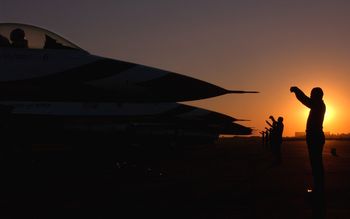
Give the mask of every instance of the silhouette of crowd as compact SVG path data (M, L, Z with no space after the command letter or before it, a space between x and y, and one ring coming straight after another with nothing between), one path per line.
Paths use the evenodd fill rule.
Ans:
M323 100L323 90L318 87L313 88L309 97L304 94L304 92L297 87L294 86L290 88L290 92L294 93L297 99L304 105L310 109L310 110L306 125L306 140L313 178L313 189L307 191L312 194L312 217L316 219L325 218L326 213L325 196L324 192L325 184L324 170L322 154L325 142L325 136L323 130L323 123L326 110L326 106ZM274 165L280 165L282 162L281 149L283 138L282 139L284 126L283 121L283 117L279 117L276 121L272 115L268 118L272 121L266 120L268 127L265 127L265 130L260 132L262 136L262 143L264 148L271 150L274 159L273 162Z
M265 149L267 149L271 150L274 159L273 161L273 165L278 165L282 163L281 153L281 149L283 138L283 129L284 131L283 117L279 116L277 120L272 116L268 117L271 121L266 120L267 125L268 124L269 128L265 127L266 131L261 131L260 134L262 134L262 143Z

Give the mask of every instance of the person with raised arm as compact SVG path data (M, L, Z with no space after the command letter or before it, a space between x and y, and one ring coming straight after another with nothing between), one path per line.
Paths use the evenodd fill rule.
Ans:
M290 90L302 104L311 109L310 110L306 126L306 140L308 148L309 157L312 169L313 180L314 184L313 198L314 208L313 214L314 218L322 218L325 216L324 195L324 169L322 155L323 150L325 142L325 136L323 130L323 125L324 117L326 110L326 106L323 100L323 91L320 87L316 87L312 89L310 97L306 96L302 90L295 86L294 86L290 88Z
M270 118L272 122L272 124L268 121L266 119L266 123L272 128L271 139L271 146L272 152L274 156L274 163L275 165L279 165L282 163L281 148L282 143L283 139L283 129L284 131L283 117L279 117L277 121L275 119L272 115L268 118Z

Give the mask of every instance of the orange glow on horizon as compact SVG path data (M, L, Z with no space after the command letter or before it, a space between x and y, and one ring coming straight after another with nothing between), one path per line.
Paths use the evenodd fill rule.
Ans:
M347 128L346 120L344 119L347 115L343 112L346 107L346 103L341 99L345 98L340 95L340 91L336 89L333 89L329 86L321 86L325 93L324 101L326 105L326 111L323 124L323 130L332 134L336 134L345 133ZM296 100L292 100L288 106L286 111L286 115L288 115L285 125L287 128L284 136L294 136L294 132L303 132L306 128L306 124L310 109L306 107L301 104ZM311 86L307 89L301 87L306 94L309 95L307 92L312 89L313 86Z
M335 108L334 110L333 106L328 104L326 107L326 111L324 121L324 125L325 127L332 126L337 125L332 123L334 123L334 116L336 113Z

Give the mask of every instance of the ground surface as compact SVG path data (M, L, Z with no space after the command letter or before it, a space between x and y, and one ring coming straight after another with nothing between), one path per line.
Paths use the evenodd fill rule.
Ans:
M33 160L31 174L32 187L30 191L15 192L12 198L12 203L18 200L22 200L19 206L26 206L26 214L30 212L34 218L79 218L90 216L101 218L152 218L156 217L169 218L305 218L311 218L311 210L305 190L311 183L311 173L304 141L287 141L283 143L283 164L277 167L271 166L272 158L269 150L262 147L259 139L225 139L212 146L188 150L184 152L151 157L134 161L127 161L120 160L112 162L105 160L101 167L95 164L100 162L102 158L85 157L78 162L72 158L52 157L44 161ZM327 218L350 218L350 141L327 141L324 151L324 159L326 176ZM331 148L336 148L338 156L331 156Z

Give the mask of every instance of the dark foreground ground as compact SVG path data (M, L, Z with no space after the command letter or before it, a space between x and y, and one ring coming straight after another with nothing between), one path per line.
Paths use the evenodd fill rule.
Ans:
M121 160L111 161L100 157L88 156L78 160L64 155L32 158L30 174L25 177L15 177L14 189L3 192L1 200L2 209L7 209L6 217L35 218L84 218L88 216L96 218L248 218L311 218L311 210L310 203L305 191L311 183L311 173L304 141L288 141L283 143L283 164L276 167L271 166L272 160L270 152L262 147L260 139L221 139L217 145L187 150L156 158L146 154L146 158L125 161ZM324 152L326 176L327 218L350 218L350 141L327 141ZM331 148L336 148L338 156L330 154Z

